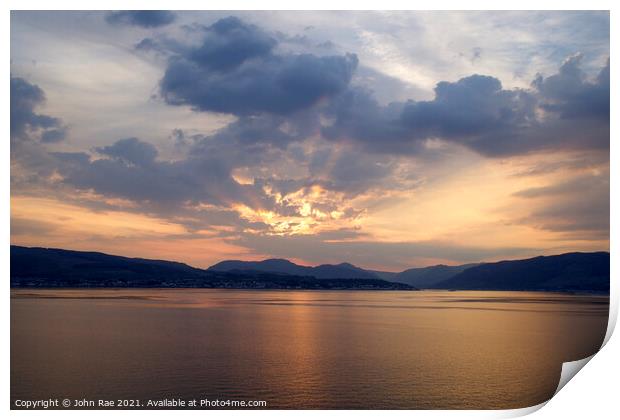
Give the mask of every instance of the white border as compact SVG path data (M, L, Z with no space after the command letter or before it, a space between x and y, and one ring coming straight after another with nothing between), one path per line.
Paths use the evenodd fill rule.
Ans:
M374 1L370 0L300 0L293 2L282 0L263 0L259 2L250 0L211 0L207 1L191 0L111 0L107 1L97 0L90 0L87 8L85 2L76 0L57 0L53 2L42 0L6 0L7 10L108 10L123 9L156 10L160 9L177 10L612 10L614 2L610 0L592 0L588 1L568 0L560 1L546 0L505 0L500 2L491 0L470 0L465 3L454 0L435 0L431 2L423 1L389 0Z
M330 418L353 415L357 418L368 419L377 417L434 419L447 417L477 419L514 417L537 411L531 418L546 419L559 418L563 419L610 418L618 411L616 386L620 370L617 357L620 347L620 341L616 338L609 341L605 346L579 374L579 379L571 382L547 403L544 409L535 411L545 405L517 410L491 411L319 411L211 411L207 412L197 411L180 412L157 411L121 412L89 411L86 416L96 419L106 419L113 415L123 418L138 415L156 419L168 419L171 415L197 418L214 417L221 419L231 419L241 415L261 419L278 419L293 415L301 419L312 418L318 415ZM613 7L617 2L599 0L581 1L566 0L558 1L510 0L506 1L472 0L465 2L438 0L431 2L417 2L398 0L367 1L307 0L293 2L280 0L245 1L239 0L213 0L205 1L177 0L173 1L155 0L147 1L98 0L88 2L88 9L100 10L119 9L232 10L348 10L464 10L464 5L470 10L611 10L611 52L617 44L617 12ZM1 248L0 254L4 275L6 295L1 312L4 343L1 349L3 372L1 382L2 403L5 410L9 409L10 382L9 345L10 330L9 293L9 274L10 212L9 203L10 189L9 114L10 37L10 10L83 10L86 5L83 1L71 0L57 0L52 3L44 0L20 1L9 0L4 2L5 10L0 19L3 37L1 58L3 62L2 105L0 113L4 136L0 144L3 166L1 187L5 205L0 209L4 222L0 227L5 246ZM611 268L612 290L609 327L606 342L610 337L618 315L618 264L616 240L618 236L618 226L616 220L611 218ZM16 418L82 418L85 413L74 411L11 411L10 415ZM618 214L618 198L613 189L619 180L618 159L618 148L612 139L611 144L611 214ZM612 54L612 116L617 104L616 62ZM611 139L618 130L612 117Z

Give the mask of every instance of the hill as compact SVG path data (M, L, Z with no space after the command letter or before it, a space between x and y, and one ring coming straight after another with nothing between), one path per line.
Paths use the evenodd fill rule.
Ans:
M11 287L179 287L273 289L343 289L376 290L414 290L412 286L375 279L343 278L318 279L314 277L260 272L226 272L198 269L182 263L167 261L117 256L96 252L86 252L57 249L11 246Z
M391 281L401 282L407 284L420 288L431 288L439 283L448 279L458 274L471 267L478 265L474 263L456 266L438 265L421 268L413 268L396 274L388 279Z
M504 261L493 263L486 263L469 268L450 278L435 284L432 288L439 289L470 290L521 290L544 291L609 292L610 284L610 254L606 252L596 252L592 253L570 253L553 256L542 256L521 260Z
M229 260L220 262L210 267L209 270L232 272L245 272L252 271L285 274L314 277L320 279L338 278L345 279L381 279L378 275L372 272L368 271L347 263L343 263L335 265L327 264L316 266L315 267L299 265L285 259L269 259L261 261L251 261Z
M272 259L258 262L224 261L204 270L177 262L117 256L96 252L87 252L45 248L32 248L11 246L11 287L174 287L308 289L414 290L420 288L456 290L519 290L609 293L610 265L610 255L606 252L584 253L570 253L553 256L542 256L528 259L456 266L441 265L407 270L400 273L373 272L345 263L336 265L302 266L283 259ZM380 279L380 275L390 280Z

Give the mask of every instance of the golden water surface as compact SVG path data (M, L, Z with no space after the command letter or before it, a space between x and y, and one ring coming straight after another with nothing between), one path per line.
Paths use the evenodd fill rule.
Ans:
M585 358L598 350L606 332L609 298L549 293L507 292L372 291L289 291L186 289L113 289L37 290L15 289L11 291L11 399L159 399L163 398L265 400L268 408L366 408L407 409L446 408L517 408L535 405L550 398L558 385L562 362Z

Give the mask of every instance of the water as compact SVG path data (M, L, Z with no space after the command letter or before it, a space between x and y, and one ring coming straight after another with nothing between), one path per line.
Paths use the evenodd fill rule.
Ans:
M558 385L562 362L584 358L597 351L605 335L608 313L608 297L517 292L353 291L252 291L187 289L11 290L11 399L159 399L163 398L265 400L268 408L375 408L398 409L454 408L517 408L535 405L550 398Z

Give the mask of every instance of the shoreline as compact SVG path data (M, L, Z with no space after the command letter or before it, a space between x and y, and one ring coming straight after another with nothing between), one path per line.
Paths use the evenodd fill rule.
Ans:
M578 296L583 296L610 297L610 293L602 293L594 291L569 291L547 290L503 290L481 289L464 289L460 290L446 289L418 289L414 290L400 289L339 289L335 288L331 289L287 288L229 288L207 287L10 287L11 292L23 290L43 291L48 290L52 291L61 290L123 291L124 290L191 290L236 291L259 291L272 292L276 291L291 292L303 291L322 292L350 292L352 291L367 292L452 292L456 293L465 292L522 293L539 293Z

